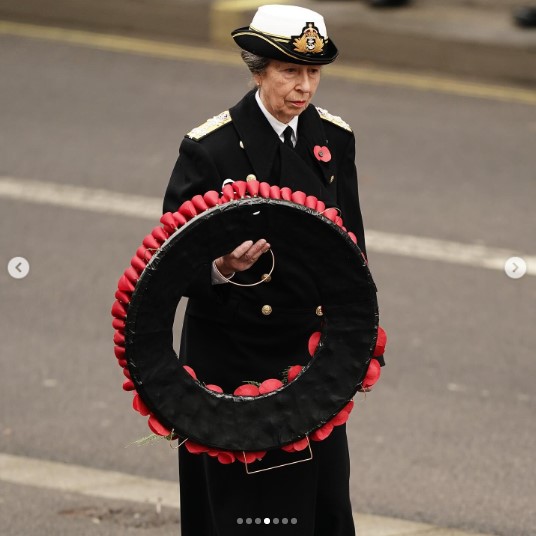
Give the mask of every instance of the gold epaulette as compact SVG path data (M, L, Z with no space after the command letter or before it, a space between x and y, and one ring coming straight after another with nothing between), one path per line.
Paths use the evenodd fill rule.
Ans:
M335 116L331 114L325 109L316 106L316 108L321 118L334 124L350 132L352 132L350 125L343 120L340 116Z
M231 115L228 110L227 110L209 119L201 125L193 129L186 135L187 137L197 141L201 139L228 123L232 121Z

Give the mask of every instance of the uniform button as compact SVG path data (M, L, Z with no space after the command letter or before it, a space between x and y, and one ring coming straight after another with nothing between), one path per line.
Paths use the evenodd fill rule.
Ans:
M246 181L252 181L257 180L256 176L253 174L248 174L246 178Z
M271 277L270 275L266 273L261 276L262 280L267 283L271 281Z
M239 144L240 148L244 149L244 145L242 141L240 140Z
M322 306L318 306L315 311L317 316L323 316L323 313Z
M335 178L335 177L336 176L332 175L329 180L329 182L330 184L334 182Z
M264 305L261 310L263 315L267 316L271 314L272 312L272 307L269 305Z

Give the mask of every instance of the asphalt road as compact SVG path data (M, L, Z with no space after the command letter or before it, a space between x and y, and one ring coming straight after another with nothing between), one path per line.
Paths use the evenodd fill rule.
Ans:
M502 271L370 252L370 265L380 292L381 320L389 335L388 364L375 391L360 402L348 425L353 463L352 496L354 510L506 536L528 536L536 534L536 473L534 461L536 393L535 324L536 278L509 279ZM123 448L148 432L143 420L130 409L130 396L121 391L122 375L113 358L110 310L116 283L144 235L157 223L143 219L0 198L2 220L0 259L2 267L15 255L29 259L31 269L27 279L13 280L4 268L0 271L0 363L0 452L170 480L176 479L176 454L164 445ZM0 34L0 176L104 189L161 198L183 133L238 101L249 85L245 68L137 56ZM535 166L536 107L532 105L324 77L315 102L350 122L357 134L361 200L366 226L370 229L508 249L534 256L536 181ZM24 520L24 502L39 510L65 510L50 493L4 485L1 505L16 497L19 534L41 534L34 522Z

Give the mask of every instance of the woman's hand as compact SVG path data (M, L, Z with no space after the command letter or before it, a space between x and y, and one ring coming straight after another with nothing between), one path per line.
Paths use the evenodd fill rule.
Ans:
M267 252L270 248L270 244L265 239L261 239L254 243L250 240L246 241L241 244L230 253L215 260L215 265L219 272L225 277L229 277L235 272L240 272L249 269L259 259L261 255Z

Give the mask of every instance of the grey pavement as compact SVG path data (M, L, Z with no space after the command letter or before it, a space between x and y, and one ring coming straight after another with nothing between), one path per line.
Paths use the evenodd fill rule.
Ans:
M176 508L162 507L157 511L154 505L106 498L91 497L75 492L44 492L38 487L24 486L0 481L0 517L2 521L1 535L6 536L43 536L47 535L60 536L181 536L178 526L179 518Z
M493 79L524 85L534 84L536 80L536 30L517 28L512 21L512 9L531 0L415 0L410 5L395 9L374 9L359 0L302 0L296 3L319 11L326 17L330 34L341 50L341 60L367 62L400 68L418 69L468 77ZM172 41L192 41L206 45L233 46L229 31L239 26L248 24L259 0L58 0L44 9L41 0L0 0L0 18L18 21L74 27L98 31L141 35Z
M56 536L65 534L115 536L124 534L154 536L168 536L180 534L180 521L178 485L170 481L149 479L114 472L91 469L86 467L0 454L0 512L5 520L2 529L2 536L38 536L52 533ZM427 524L367 514L353 514L358 536L486 536ZM269 525L272 519L250 519L253 525L263 523Z

